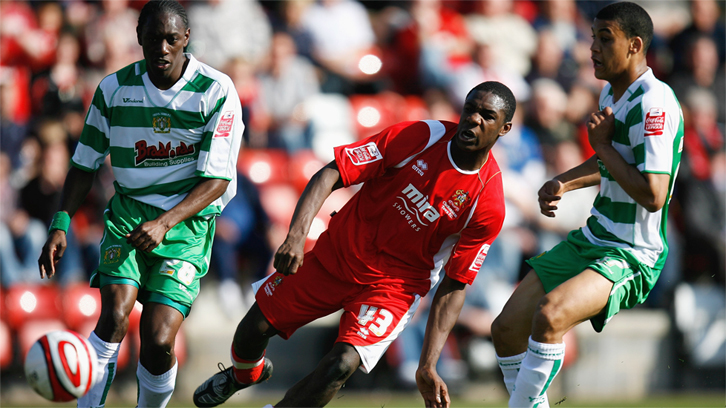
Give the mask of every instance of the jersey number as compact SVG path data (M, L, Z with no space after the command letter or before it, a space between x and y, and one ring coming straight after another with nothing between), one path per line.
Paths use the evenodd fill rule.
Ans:
M361 307L358 318L358 322L361 326L365 326L369 324L368 329L374 334L379 337L383 336L386 332L388 327L393 321L393 317L392 313L385 309L380 309L367 305L361 305ZM376 317L376 312L378 313L378 317ZM375 318L374 322L371 321Z

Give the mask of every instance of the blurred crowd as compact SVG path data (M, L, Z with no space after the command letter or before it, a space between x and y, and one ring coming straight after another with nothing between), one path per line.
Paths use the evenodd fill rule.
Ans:
M512 88L518 103L512 131L498 142L494 151L504 176L507 211L505 224L468 296L457 332L458 343L447 348L441 372L456 380L472 370L493 368L493 350L486 340L491 322L526 269L523 260L550 248L571 230L584 224L597 191L593 188L567 194L553 220L540 215L536 199L539 187L549 178L578 164L591 155L585 125L588 115L597 109L603 82L594 78L590 52L592 18L606 1L545 0L413 0L409 1L303 0L271 1L210 0L181 2L187 9L191 30L189 50L196 58L230 75L242 101L246 126L244 150L240 158L238 195L219 218L209 281L216 281L223 310L238 318L253 299L245 284L269 274L271 256L284 237L296 200L309 177L332 158L332 147L365 137L399 121L429 119L457 121L466 92L481 81L497 80ZM61 190L94 90L103 77L143 57L134 32L143 0L89 0L35 1L3 0L0 5L0 283L4 289L20 283L40 283L37 261L51 217L58 208ZM726 152L724 136L726 109L724 3L715 0L637 1L652 15L656 32L647 59L656 76L671 85L681 104L685 120L685 148L669 217L670 253L666 268L646 307L669 308L677 285L682 282L724 287ZM103 210L113 192L111 168L104 165L86 202L73 219L69 240L55 283L62 285L87 280L98 262ZM411 385L418 357L415 345L421 339L426 310L424 306L413 326L391 349L388 360ZM340 207L353 192L341 192L334 196L311 230L310 246L326 223L326 215Z

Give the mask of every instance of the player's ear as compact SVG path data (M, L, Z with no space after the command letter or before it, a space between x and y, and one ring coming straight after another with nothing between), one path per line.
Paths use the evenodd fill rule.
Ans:
M184 48L186 48L188 46L190 37L190 32L191 32L190 28L187 28L185 32L184 39Z
M499 135L500 137L505 135L506 134L511 130L512 126L512 122L508 122L504 124L500 130Z
M142 30L140 26L138 25L137 24L136 31L137 37L137 41L140 46L142 46L142 39L141 41L142 35Z
M630 46L629 50L632 54L636 54L642 51L643 49L644 43L641 37L637 36L636 36L630 39Z

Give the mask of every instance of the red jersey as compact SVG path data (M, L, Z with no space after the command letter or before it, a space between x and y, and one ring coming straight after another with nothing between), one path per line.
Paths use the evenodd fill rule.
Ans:
M423 297L434 285L444 264L448 277L471 284L481 267L489 247L501 230L505 212L502 178L499 167L492 153L479 171L465 171L456 166L450 154L450 144L458 126L454 123L439 121L401 122L363 140L335 148L335 159L345 187L363 182L363 186L331 220L328 229L319 238L313 252L329 272L343 280L364 284L401 283Z

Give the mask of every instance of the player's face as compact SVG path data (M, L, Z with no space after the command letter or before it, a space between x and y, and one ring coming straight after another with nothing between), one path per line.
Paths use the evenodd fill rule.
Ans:
M493 93L486 91L475 91L470 93L466 100L460 117L455 142L460 149L467 151L478 151L484 149L489 150L499 137L507 133L511 128L511 122L506 122L505 116L504 101Z
M593 41L590 49L596 78L608 81L613 81L626 72L632 56L630 49L631 42L615 21L603 20L595 19L592 27Z
M168 89L181 77L186 59L183 52L184 47L188 46L190 30L185 28L182 19L173 13L162 13L155 16L150 16L142 27L137 28L137 34L139 43L142 47L145 60L150 78L155 85L162 89Z

